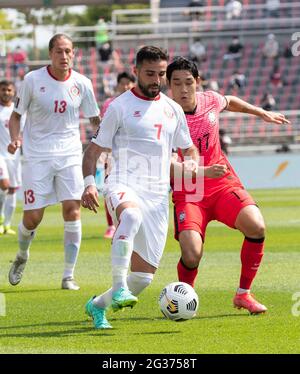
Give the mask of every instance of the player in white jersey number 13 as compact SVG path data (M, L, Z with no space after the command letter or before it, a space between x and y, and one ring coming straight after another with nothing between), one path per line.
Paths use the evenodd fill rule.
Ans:
M82 150L82 145L80 141L79 120L80 111L88 118L93 125L99 125L99 109L96 102L90 80L84 76L72 70L74 55L73 41L66 35L62 34L55 34L49 42L49 56L52 64L27 74L21 87L9 124L11 142L8 147L8 151L13 154L21 146L20 133L20 116L27 112L26 122L24 128L22 145L24 158L23 171L23 189L24 207L23 218L18 228L19 250L9 273L9 280L12 285L18 284L21 280L24 268L29 256L29 247L35 235L36 230L43 217L44 211L47 206L61 202L64 222L64 238L65 264L62 282L62 288L76 290L80 288L72 278L80 246L81 238L80 200L83 189L83 182L81 166Z
M98 196L94 178L97 160L102 152L112 152L113 165L104 188L104 196L117 227L112 243L112 288L101 295L90 299L86 305L86 312L93 318L95 327L99 329L111 328L104 312L110 305L114 311L127 307L133 307L138 300L136 296L151 283L164 249L168 227L168 193L172 148L181 148L184 155L197 161L198 155L197 150L192 143L183 111L179 105L159 91L164 82L167 64L167 55L163 50L150 46L146 46L138 51L134 71L137 77L137 86L119 96L109 105L97 133L85 152L83 160L83 169L85 188L82 198L82 206L97 212ZM131 271L128 276L129 262L131 261ZM197 163L193 162L193 168L197 168Z

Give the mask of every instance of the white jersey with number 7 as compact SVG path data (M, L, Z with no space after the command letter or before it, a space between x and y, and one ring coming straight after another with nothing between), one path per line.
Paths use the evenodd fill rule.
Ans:
M109 106L101 123L97 135L91 140L102 147L112 149L113 165L108 179L109 183L124 184L132 188L136 191L146 191L155 195L164 195L168 194L171 156L173 148L187 149L193 145L183 110L179 105L162 93L154 99L148 99L140 96L132 89L117 97Z

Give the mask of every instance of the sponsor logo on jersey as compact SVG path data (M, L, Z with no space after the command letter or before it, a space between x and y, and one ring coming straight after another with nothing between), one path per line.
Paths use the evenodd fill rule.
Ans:
M208 121L209 121L211 125L215 125L216 123L217 118L215 112L211 111L213 112L209 112L208 117Z
M77 97L75 96L79 96L80 92L79 88L78 87L74 85L74 86L71 87L70 90L71 95Z
M133 117L141 117L141 112L139 111L135 111L133 115Z
M180 212L179 216L179 220L181 224L185 219L185 212Z
M172 119L174 117L174 113L170 108L166 107L165 106L164 111L165 115L169 118Z
M46 89L43 85L42 87L40 87L39 91L43 93L47 92L46 91Z

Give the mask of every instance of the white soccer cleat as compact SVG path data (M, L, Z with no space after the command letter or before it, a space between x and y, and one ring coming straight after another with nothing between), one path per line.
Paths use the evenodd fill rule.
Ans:
M23 274L27 261L28 260L17 256L11 267L11 268L9 272L9 276L8 276L10 284L14 286L18 284L21 281Z
M79 290L80 288L79 286L74 279L75 278L69 277L62 279L62 283L61 287L62 289L71 290Z

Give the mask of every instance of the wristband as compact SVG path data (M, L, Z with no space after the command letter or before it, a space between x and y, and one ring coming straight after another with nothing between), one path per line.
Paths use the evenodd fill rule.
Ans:
M92 186L96 186L96 184L95 179L93 175L89 175L85 177L84 180L84 188L85 188L92 185Z

